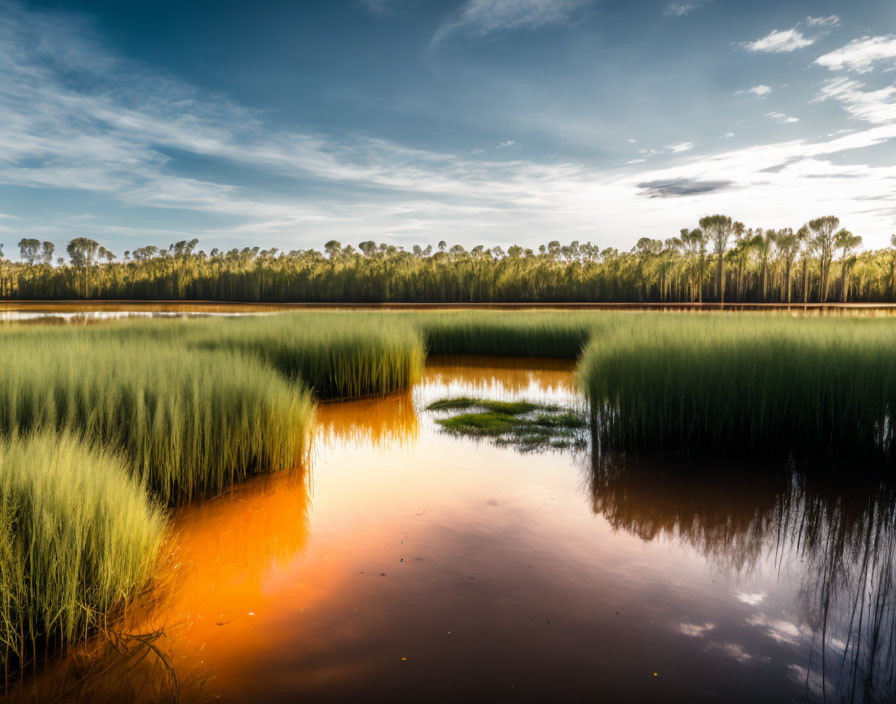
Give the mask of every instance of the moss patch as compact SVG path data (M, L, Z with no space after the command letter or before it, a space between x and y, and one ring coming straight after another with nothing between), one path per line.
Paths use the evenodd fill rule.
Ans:
M479 409L475 412L469 412L435 420L447 431L460 435L489 438L499 445L511 445L523 451L584 447L586 443L585 434L586 422L583 416L568 409L553 405L542 405L526 402L505 402L465 397L443 399L429 405L427 410L442 411Z
M465 397L459 397L442 399L429 405L426 409L433 411L462 410L472 408L481 408L494 414L514 416L532 412L540 408L554 408L552 407L542 407L532 403L520 401L508 402Z

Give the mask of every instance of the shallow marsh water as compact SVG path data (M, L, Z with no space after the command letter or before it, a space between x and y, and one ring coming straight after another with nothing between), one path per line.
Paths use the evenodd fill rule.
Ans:
M526 453L444 433L424 407L437 398L463 394L576 405L572 368L568 362L467 357L429 359L424 379L410 394L323 406L309 473L256 479L221 497L185 509L176 515L170 558L152 609L135 609L130 629L165 628L159 644L180 673L203 672L211 695L226 701L450 700L488 696L508 701L778 701L882 699L892 695L894 502L887 488L855 481L848 491L765 468L685 468L661 463L595 456L593 451Z

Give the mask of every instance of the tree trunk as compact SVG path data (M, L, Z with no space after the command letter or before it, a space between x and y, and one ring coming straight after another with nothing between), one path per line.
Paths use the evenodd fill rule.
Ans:
M724 305L724 265L723 258L720 254L718 265L718 279L719 285L720 305Z

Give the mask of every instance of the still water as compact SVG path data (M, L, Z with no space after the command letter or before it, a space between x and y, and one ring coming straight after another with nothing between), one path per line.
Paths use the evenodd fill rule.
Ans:
M511 701L795 701L886 700L893 695L894 496L878 483L853 481L848 491L788 473L748 467L688 468L581 452L528 453L443 433L424 406L437 398L457 394L578 404L569 363L455 357L429 360L424 380L410 393L382 399L324 405L308 473L255 480L224 496L183 510L176 516L170 554L152 606L142 610L133 630L164 629L156 643L183 679L201 678L205 693L226 702L492 699Z

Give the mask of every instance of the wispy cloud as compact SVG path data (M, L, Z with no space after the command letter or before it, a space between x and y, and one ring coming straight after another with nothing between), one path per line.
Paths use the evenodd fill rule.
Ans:
M436 31L431 43L435 45L452 35L459 34L482 36L501 31L521 29L536 29L549 25L562 25L574 20L584 9L593 4L595 0L468 0L453 17L442 24Z
M829 100L834 100L840 102L844 108L852 117L872 123L881 124L896 122L896 84L876 90L865 90L865 83L844 77L831 80L825 83L814 100L819 102Z
M507 140L501 142L496 145L496 148L501 149L507 148L515 145L516 141L511 139Z
M667 168L615 162L612 169L563 160L512 158L514 150L503 151L504 160L410 148L393 141L360 137L350 139L278 128L261 112L128 63L104 49L90 28L68 15L43 14L0 3L0 184L87 192L116 206L112 215L98 207L88 234L120 237L125 249L152 237L172 237L183 221L206 243L259 241L267 246L316 246L327 239L374 239L390 232L397 243L466 237L494 241L496 232L507 232L529 247L547 231L560 232L572 239L594 238L594 221L607 222L601 244L625 244L633 231L655 231L687 225L707 212L728 212L742 219L796 226L816 213L821 202L874 246L874 232L883 240L891 230L895 166L848 163L849 152L896 141L896 123L877 124L825 141L800 139L694 156L689 141L666 146ZM74 215L84 212L81 204L76 212L53 219L42 214L21 220L23 230L44 238L71 232ZM183 168L177 152L218 165L204 177ZM249 172L287 184L279 191L254 186ZM156 221L142 228L137 217L152 213ZM830 96L843 102L844 90Z
M815 60L816 64L826 67L830 70L847 70L859 73L870 72L878 62L884 62L896 64L896 36L888 35L886 36L866 36L852 41L846 45L832 52L823 55Z
M791 52L809 46L814 43L815 39L805 37L797 28L783 30L774 30L764 37L751 42L744 43L744 47L751 51L757 52L784 53Z
M836 15L826 16L814 17L810 16L806 18L806 25L814 27L835 27L840 25L840 17Z
M664 9L664 14L670 16L684 16L706 4L713 0L674 0L667 3Z
M763 84L759 84L754 86L749 89L749 92L754 95L759 97L763 97L771 93L772 91L771 87Z
M799 122L799 118L792 116L786 114L781 112L774 111L766 114L766 116L775 120L780 123L785 124L795 123Z

